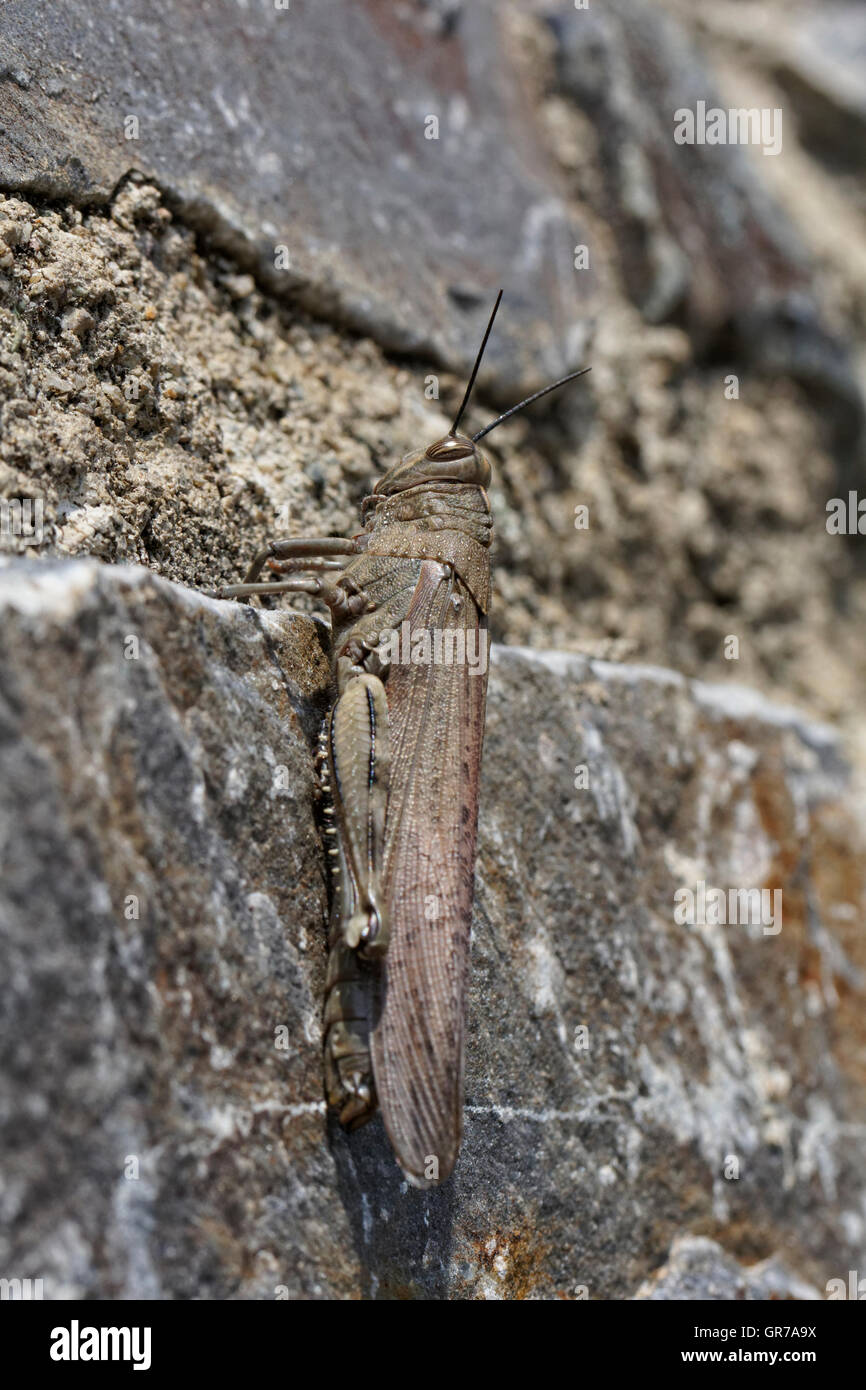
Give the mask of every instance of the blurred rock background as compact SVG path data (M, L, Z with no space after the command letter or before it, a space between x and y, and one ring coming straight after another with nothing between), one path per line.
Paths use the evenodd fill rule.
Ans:
M866 749L863 538L828 535L826 501L865 487L866 106L858 70L866 47L866 15L860 5L614 0L587 8L483 0L332 1L328 6L160 0L143 11L115 0L70 0L60 10L11 0L0 35L0 496L43 500L46 532L40 547L4 544L31 564L68 556L143 567L197 590L237 577L256 547L273 534L330 534L357 530L358 504L380 472L409 448L445 432L497 288L506 295L469 421L475 426L565 369L591 363L591 375L490 436L496 529L494 639L531 647L655 665L714 684L746 684L774 700L832 722L854 774L853 792L839 773L830 798L842 819L832 835L843 865L830 916L848 933L840 979L859 996L859 846L855 826ZM674 110L695 105L781 107L784 148L679 146L673 140ZM691 1221L671 1202L658 1231L614 1270L606 1291L633 1292L682 1229L718 1237L719 1211ZM845 1027L845 1096L827 1084L852 1144L861 1128L864 1044ZM547 1296L580 1274L536 1253L506 1296ZM814 1200L847 1212L845 1230L854 1250L863 1235L853 1175L844 1197L816 1159L802 1181L824 1183ZM435 1288L461 1294L496 1291L495 1237L477 1233L478 1250L493 1239L489 1271L435 1276ZM818 1284L833 1264L833 1220L807 1254L795 1239L793 1265ZM777 831L788 873L800 863L803 830L789 806ZM775 1217L763 1234L723 1246L751 1259L771 1258L781 1237ZM77 1291L150 1287L103 1274L62 1277ZM779 779L768 803L798 805L781 750L768 755ZM317 1116L316 1047L310 1042L299 1103ZM656 714L632 727L635 781L642 777L639 737L663 737ZM91 789L109 823L134 787ZM389 1288L430 1288L421 1255ZM304 688L292 707L305 731L323 692ZM649 860L620 912L644 910ZM13 644L9 738L21 739ZM245 1279L224 1263L212 1289L222 1297ZM555 752L565 768L581 760L563 731ZM766 734L732 725L731 737L759 747ZM807 1199L793 1220L801 1236L816 1216ZM582 885L594 854L570 865L572 885ZM350 1293L358 1276L345 1269L329 1287ZM575 897L559 900L565 942ZM621 867L634 851L622 842L608 852ZM666 814L644 797L647 827ZM739 638L739 659L725 660L725 639ZM589 529L575 529L575 508L588 507ZM692 748L697 778L715 775ZM88 650L85 624L68 649ZM492 1055L479 1055L478 1077L490 1072ZM27 940L26 895L16 903ZM157 921L175 928L169 901ZM175 1285L164 1269L151 1287Z

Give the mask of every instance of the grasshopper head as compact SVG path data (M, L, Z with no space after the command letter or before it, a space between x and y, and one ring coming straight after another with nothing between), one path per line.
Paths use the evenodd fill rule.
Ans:
M452 432L424 450L410 452L375 485L374 495L385 496L427 483L446 482L472 484L485 488L489 485L491 476L490 464L471 439Z
M449 433L426 449L408 454L374 486L374 496L388 496L416 486L438 482L471 484L485 489L490 484L491 466L477 447L477 441L529 404L589 370L585 368L567 375L527 397L492 421L471 438L458 433L458 427L468 404L486 345L502 296L500 289L493 309L460 406Z

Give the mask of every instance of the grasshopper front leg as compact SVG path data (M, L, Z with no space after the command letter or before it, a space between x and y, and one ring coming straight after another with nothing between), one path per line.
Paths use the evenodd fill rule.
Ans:
M257 594L266 605L270 596L287 592L306 593L330 603L333 593L333 586L328 585L322 573L329 570L341 570L347 559L358 552L357 540L342 537L294 538L271 542L255 554L243 582L222 587L212 595L219 599L236 598L247 598ZM259 577L266 564L276 573L291 576L277 581L260 581ZM303 570L320 572L304 576Z
M254 583L258 578L263 567L270 561L310 559L329 556L350 556L357 553L358 546L354 539L341 537L302 538L293 537L284 540L272 542L256 553L245 577L244 584Z

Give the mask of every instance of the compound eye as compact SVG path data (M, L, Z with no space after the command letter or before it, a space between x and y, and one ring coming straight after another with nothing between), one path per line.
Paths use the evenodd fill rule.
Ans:
M469 441L452 436L448 436L431 445L426 451L425 457L429 460L435 462L449 462L471 457L475 454L474 445Z

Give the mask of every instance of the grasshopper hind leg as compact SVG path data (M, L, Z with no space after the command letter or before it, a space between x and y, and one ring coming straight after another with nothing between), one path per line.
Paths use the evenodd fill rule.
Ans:
M330 841L329 857L334 869L324 1023L326 1091L329 1104L338 1110L341 1123L351 1130L366 1122L378 1108L369 1042L377 1003L381 960L387 948L389 928L381 877L390 765L390 733L386 692L379 677L348 663L341 668L342 690L323 730L318 758L325 807L326 835Z
M331 718L321 734L318 758L320 781L325 801L324 814L327 836L332 840L328 859L332 866L332 894L324 1017L324 1053L326 1096L329 1106L337 1111L342 1125L350 1130L360 1127L375 1114L377 1103L370 1048L370 1036L376 992L376 966L364 961L356 948L346 943L350 924L358 914L357 886L347 859L347 848L335 825L331 758L329 754Z
M369 1043L372 1015L373 988L356 953L346 947L339 938L339 921L336 941L332 935L328 964L324 1048L327 1104L338 1111L340 1122L348 1129L355 1129L371 1118L377 1107Z
M334 823L329 829L335 840L340 877L340 935L343 943L367 961L379 960L388 949L389 925L383 887L385 828L390 772L390 729L387 700L383 683L378 676L363 671L348 677L326 725L324 748L324 770Z

